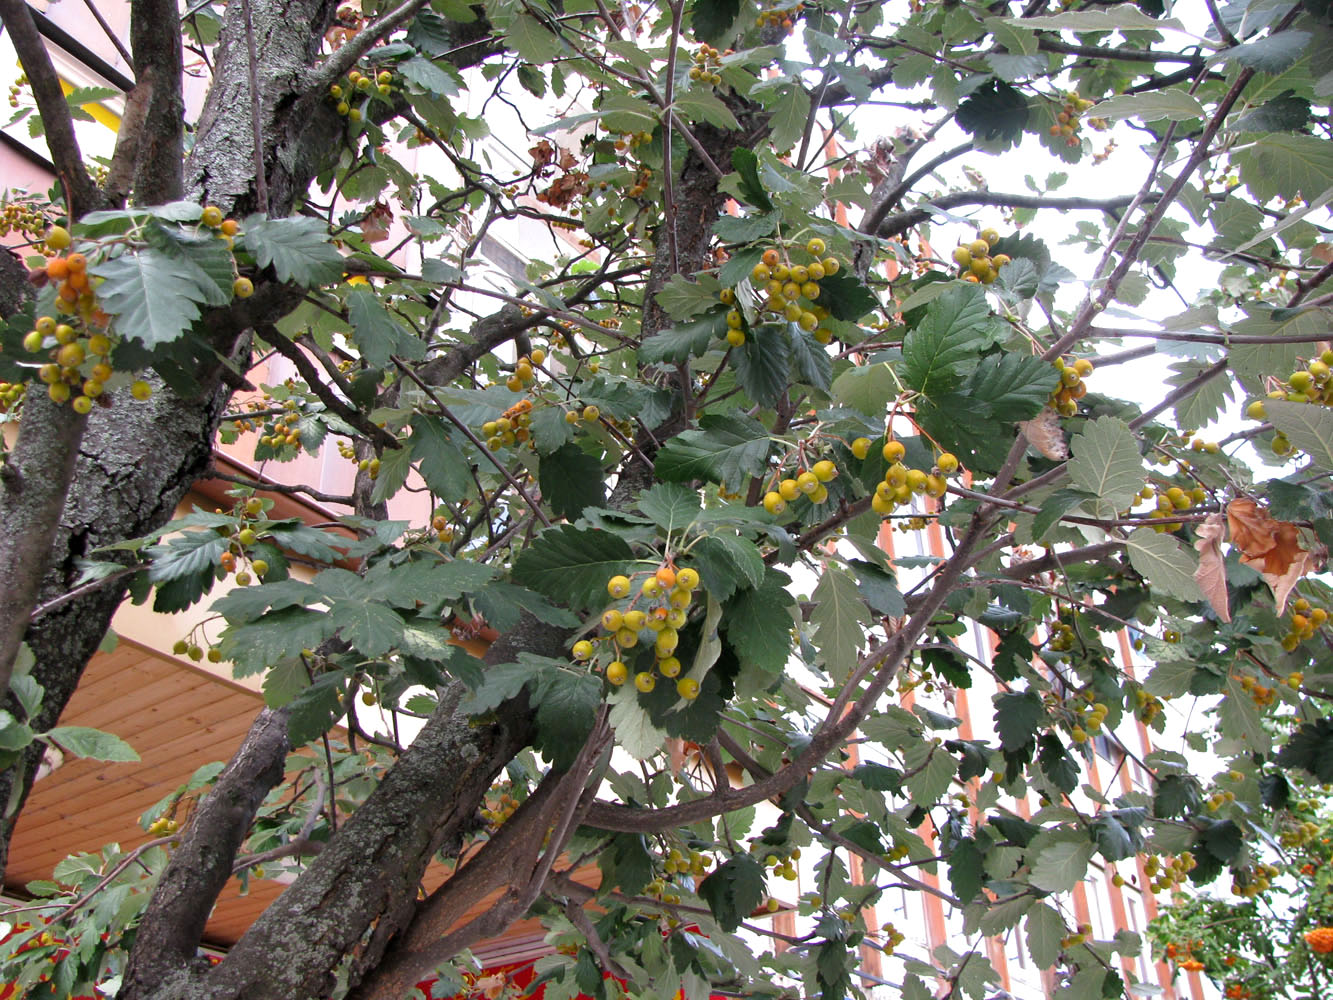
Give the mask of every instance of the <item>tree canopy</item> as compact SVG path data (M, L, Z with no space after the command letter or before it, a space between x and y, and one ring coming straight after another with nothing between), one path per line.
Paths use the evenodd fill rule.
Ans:
M1070 999L1128 996L1144 941L1127 929L1101 938L1077 920L1068 893L1102 870L1151 894L1218 885L1255 897L1318 825L1317 783L1333 780L1333 673L1323 560L1333 534L1330 322L1333 32L1327 0L1141 4L679 0L648 4L531 0L190 4L130 0L134 86L109 162L86 160L73 121L94 94L65 94L26 4L0 0L0 15L26 75L14 101L47 139L58 183L4 216L29 258L0 294L0 399L19 430L0 470L0 660L5 844L45 746L112 760L130 755L115 738L55 724L123 599L171 613L205 601L219 619L177 648L262 677L267 705L236 754L143 818L156 839L129 864L111 848L32 887L51 922L10 937L2 968L32 997L85 992L111 976L121 998L401 997L432 973L452 993L458 955L535 912L561 947L540 965L548 996L848 996L862 990L861 948L882 950L890 984L908 999L991 995L987 936L1014 936ZM221 437L274 464L336 446L358 474L346 497L288 486L345 513L335 526L277 517L263 484L238 481L233 507L172 518ZM204 920L235 867L253 879L258 865L292 882L218 964L196 961ZM956 937L930 954L898 954L902 929L866 924L867 909L889 888L931 894L955 915ZM497 284L496 233L551 233ZM421 721L409 746L357 719L372 704ZM1141 770L1143 787L1097 787L1094 753ZM296 374L279 384L253 385L251 367L279 355ZM764 917L782 904L798 911L795 935L777 935ZM500 106L516 109L526 135L489 134ZM392 519L389 506L410 493L430 509L418 520ZM433 893L418 889L433 858L454 871ZM798 862L817 883L798 898L783 895ZM1168 738L1146 757L1132 735L1138 723ZM185 109L186 73L206 79L203 105ZM470 904L499 890L495 906L463 923ZM319 744L341 718L350 744ZM492 639L480 658L456 639ZM441 168L414 174L416 149ZM952 708L971 691L966 727Z

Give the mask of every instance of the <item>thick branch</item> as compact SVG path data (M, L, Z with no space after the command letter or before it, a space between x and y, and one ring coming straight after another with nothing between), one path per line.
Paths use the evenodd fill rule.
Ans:
M174 0L132 0L130 20L130 36L136 81L150 80L147 106L137 143L132 190L134 201L139 204L159 204L181 199L184 190L183 172L184 102L181 87L183 68L183 57L178 5Z
M67 405L53 402L48 395L36 388L27 394L19 437L11 454L0 468L0 693L7 692L15 660L37 601L43 576L46 570L62 508L72 480L79 446L88 420Z
M118 1000L132 1000L187 976L208 919L218 895L232 874L234 859L265 796L281 781L288 749L288 708L261 710L238 750L194 814L141 919Z
M83 163L83 159L74 130L71 114L58 77L25 0L0 0L0 21L13 44L30 84L42 121L48 148L58 176L65 188L68 214L74 220L99 206L100 196Z

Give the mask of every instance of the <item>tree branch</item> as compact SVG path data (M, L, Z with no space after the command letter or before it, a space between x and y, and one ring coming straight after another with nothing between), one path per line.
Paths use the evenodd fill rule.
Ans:
M268 792L281 781L289 745L287 728L289 709L264 709L259 713L236 754L220 774L212 790L200 802L169 865L162 876L141 919L118 999L129 1000L149 994L169 982L183 980L190 972L206 922L221 891L232 874L235 856Z
M25 0L0 0L0 20L11 40L30 83L57 175L65 189L67 213L72 221L100 206L100 194L84 166L82 154L74 130L72 117L59 79Z
M1040 209L1108 211L1129 206L1134 196L1120 196L1104 199L1098 199L1078 196L1057 197L986 191L963 191L946 194L932 200L925 206L886 216L873 234L885 238L902 233L914 226L928 221L935 212L966 205L978 205Z
M149 88L143 122L139 129L132 186L134 201L139 204L160 204L180 199L184 193L183 170L184 102L182 93L183 55L178 6L175 0L132 0L130 17L130 37L136 81L147 81Z

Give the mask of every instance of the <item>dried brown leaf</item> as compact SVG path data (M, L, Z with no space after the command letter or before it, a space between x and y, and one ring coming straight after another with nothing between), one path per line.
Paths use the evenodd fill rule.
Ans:
M1300 529L1295 524L1274 519L1252 499L1241 496L1226 506L1232 545L1241 551L1240 562L1259 571L1274 593L1277 614L1284 615L1287 598L1297 582L1304 576L1322 566L1326 553L1325 549L1308 550L1301 544Z
M1221 541L1225 532L1224 519L1219 512L1208 516L1196 529L1197 536L1194 545L1199 554L1199 564L1194 574L1194 578L1200 589L1222 622L1231 622L1224 561L1221 546Z

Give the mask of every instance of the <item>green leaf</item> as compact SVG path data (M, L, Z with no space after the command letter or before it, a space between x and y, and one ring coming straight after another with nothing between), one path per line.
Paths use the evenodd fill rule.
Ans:
M548 455L542 456L539 461L538 478L543 497L557 515L571 521L580 517L587 506L601 506L605 499L605 487L601 462L573 443L565 445Z
M1032 862L1029 883L1048 892L1070 892L1085 875L1094 850L1093 844L1087 841L1060 841L1043 848Z
M1016 422L1030 419L1042 410L1059 377L1053 366L1039 358L1012 352L1005 352L984 357L965 382L963 393L988 402L993 419Z
M1308 32L1290 29L1222 50L1216 55L1229 64L1235 64L1269 74L1278 74L1288 69L1304 56L1311 37Z
M334 633L334 626L326 614L303 608L289 607L268 614L252 622L229 626L223 633L220 648L224 659L233 662L235 675L241 677L260 672L284 659L297 655L305 648L313 648Z
M384 605L371 601L349 600L334 600L329 606L328 617L343 639L367 656L374 657L385 653L398 644L403 634L404 623L399 615Z
M1138 31L1157 32L1165 29L1186 30L1178 19L1154 18L1132 3L1121 3L1104 9L1069 11L1055 14L1022 18L1014 17L1004 19L1012 26L1033 31L1062 30L1082 32L1119 31L1124 32Z
M1312 722L1302 723L1275 757L1277 763L1286 768L1304 770L1321 783L1333 782L1333 719L1321 718Z
M765 324L751 328L745 344L733 351L732 360L738 383L751 399L763 406L771 408L786 395L790 369L790 343L782 326L774 324Z
M701 512L700 500L696 492L678 484L657 484L642 493L636 502L637 509L668 533L675 532L694 523Z
M781 96L774 106L769 120L770 136L774 151L780 154L791 151L803 138L810 110L811 100L809 93L801 86L794 84L784 88Z
M1201 104L1195 97L1181 90L1169 89L1138 94L1116 96L1099 102L1089 114L1110 120L1133 118L1148 122L1163 120L1182 121L1203 118L1206 114Z
M128 743L113 734L89 727L75 726L58 726L45 733L62 748L80 757L113 762L136 762L141 759Z
M395 69L409 82L415 84L427 93L439 96L455 96L459 91L458 84L455 78L438 64L428 58L415 57L396 64Z
M821 290L819 304L829 310L832 318L854 323L879 307L879 301L871 290L845 269L836 273L825 277L819 282Z
M1212 378L1175 404L1173 408L1178 426L1184 428L1200 428L1206 426L1219 416L1229 402L1233 400L1233 383L1227 378ZM1209 366L1202 362L1187 362L1172 366L1175 373L1166 379L1168 384L1179 387L1196 377Z
M680 274L675 274L655 297L655 301L676 321L684 320L718 305L718 282L710 277L707 281L692 281Z
M147 248L99 262L89 269L94 276L104 279L97 289L100 307L113 316L116 330L124 336L141 343L150 350L180 338L200 316L199 303L207 303L212 293L209 282L201 283L199 269L154 249Z
M555 659L524 652L519 654L519 661L485 666L482 684L466 697L460 707L467 715L476 716L492 711L516 696L528 684L537 685L547 674L561 670L568 665Z
M539 684L534 696L538 703L536 717L537 734L533 744L557 770L567 770L575 761L594 724L597 710L602 701L602 683L599 677L585 671L551 670Z
M1333 145L1316 136L1292 133L1272 133L1256 137L1253 142L1233 151L1232 160L1239 166L1241 178L1248 190L1262 203L1279 197L1289 200L1299 195L1312 199L1333 185Z
M279 708L291 702L311 683L305 664L299 658L293 657L276 665L265 674L263 681L263 690L266 705L271 708Z
M1278 97L1247 110L1230 123L1229 128L1237 132L1251 132L1300 131L1306 127L1311 117L1311 106L1309 101L1296 95L1290 90Z
M904 754L905 775L904 782L913 803L920 808L929 809L935 805L947 791L951 784L957 768L957 761L943 746L924 741L918 741L908 746Z
M301 216L274 219L255 214L247 218L237 239L238 246L252 254L261 267L272 266L279 280L293 283L309 288L339 280L343 273L343 258L329 242L325 224L318 219Z
M1198 780L1188 775L1166 775L1158 781L1153 802L1153 815L1165 819L1181 816L1189 816L1198 811L1202 801L1202 796ZM1333 776L1333 765L1328 772Z
M537 18L524 12L516 16L506 30L506 40L525 61L536 64L546 63L563 50L562 41L544 26Z
M288 733L292 748L296 749L321 736L331 728L342 714L342 709L340 697L343 679L340 673L331 673L320 676L289 704Z
M832 383L832 394L836 400L869 416L881 416L886 411L888 403L898 395L899 386L889 365L885 362L851 367L838 376Z
M766 892L763 868L748 855L738 854L730 858L699 883L698 894L707 904L714 918L722 929L734 933L753 910L763 902Z
M1041 503L1040 512L1034 516L1031 529L1033 541L1039 542L1060 519L1064 515L1089 499L1094 499L1092 495L1081 490L1063 489L1053 493Z
M638 349L639 361L646 363L657 363L668 362L678 364L684 363L690 356L702 356L708 349L712 342L724 335L727 328L724 310L704 314L698 319L671 327L643 340Z
M1037 902L1027 914L1025 922L1027 947L1034 964L1040 969L1046 969L1055 965L1061 950L1061 942L1067 933L1067 929L1063 919L1055 909L1045 902Z
M1126 548L1131 566L1157 590L1183 601L1199 601L1203 598L1193 576L1197 561L1196 556L1171 535L1158 533L1148 527L1141 527L1133 530L1126 538Z
M151 560L148 573L149 580L158 584L192 575L216 567L219 559L228 546L229 540L210 530L185 531L170 538L164 544L151 546L145 553Z
M996 694L993 699L995 707L994 720L1004 750L1009 751L1021 749L1034 741L1039 724L1045 719L1045 709L1040 695L1033 691L1018 692L1004 692Z
M1070 443L1073 456L1069 463L1070 478L1074 485L1103 501L1097 508L1098 515L1110 516L1129 507L1145 481L1145 473L1137 442L1127 424L1116 417L1104 416L1086 425L1082 433L1074 437Z
M659 478L666 481L710 480L736 489L742 487L750 477L763 474L772 446L766 427L747 416L725 416L706 413L699 421L700 429L686 431L669 440L658 453L655 466Z
M514 581L530 587L554 601L574 607L603 606L607 599L606 585L610 577L634 571L634 553L624 540L609 531L581 529L566 524L545 530L524 549L514 564L512 574Z
M25 724L19 722L8 710L0 710L0 750L8 751L21 750L30 745L35 737L33 730Z
M797 325L788 323L785 328L791 349L790 355L793 369L797 378L806 384L827 392L831 388L832 374L832 360L825 349L812 336Z
M468 462L458 447L451 441L449 433L440 419L430 415L417 413L410 420L412 432L410 442L411 456L430 489L440 498L447 501L458 501L467 495L472 485L468 470ZM562 416L560 422L565 424Z
M425 352L425 344L405 329L399 321L392 317L374 293L363 288L353 288L346 296L348 316L355 330L355 341L366 360L374 367L384 367L390 364L391 357L396 354L410 360L422 358Z
M925 308L925 314L919 325L906 334L903 344L902 378L908 386L928 396L955 387L964 371L974 367L980 351L988 342L991 314L983 292L977 286L959 285L933 299Z
M740 178L740 194L748 203L768 212L774 208L766 189L759 179L758 168L758 158L750 148L737 148L732 155L732 166Z
M785 668L791 651L792 599L785 589L786 576L773 570L767 570L762 586L739 589L726 603L721 626L728 642L743 663L753 664L770 673L779 673Z
M740 0L695 0L690 7L691 21L696 38L716 46L729 39L741 7Z
M1028 122L1029 113L1028 102L1022 93L1008 84L992 78L976 90L958 107L955 120L964 131L985 140L1000 139L1013 142L1019 138Z
M580 623L580 618L568 611L551 604L546 598L527 588L503 582L490 582L485 588L470 595L476 609L490 625L502 631L508 630L518 624L521 611L526 611L540 621L563 628L576 628Z
M1066 750L1056 733L1048 732L1039 737L1037 760L1043 772L1056 787L1067 794L1072 793L1078 784L1079 768L1077 763Z
M1224 695L1218 705L1219 731L1228 738L1243 741L1248 754L1267 754L1271 748L1272 736L1265 724L1265 719L1248 691L1242 688L1239 679L1228 675Z
M811 612L811 621L817 628L811 640L819 651L825 668L835 680L845 679L857 667L859 651L865 640L865 625L872 623L873 619L853 577L834 564L826 566L811 596L814 607Z
M955 896L964 903L970 902L981 892L986 880L985 860L974 839L968 836L959 841L955 846L948 859L949 879Z
M677 112L681 112L692 121L704 122L720 129L733 130L740 128L738 120L722 100L708 90L692 89L678 94L674 102Z
M850 560L849 566L857 577L858 589L872 610L881 615L892 617L900 617L906 614L906 603L893 575L866 561L860 560Z
M405 484L412 469L413 451L409 446L398 448L387 448L381 456L379 469L371 493L371 502L378 503L398 494Z
M620 92L605 91L598 104L598 110L604 124L609 131L626 133L639 132L651 133L660 125L658 108L646 102Z
M1333 413L1326 407L1314 404L1267 400L1265 406L1268 418L1297 448L1308 455L1315 467L1326 470L1333 470Z
M721 215L713 225L713 232L722 240L733 243L749 243L767 236L775 231L781 219L780 212L768 212L762 214L743 216Z

